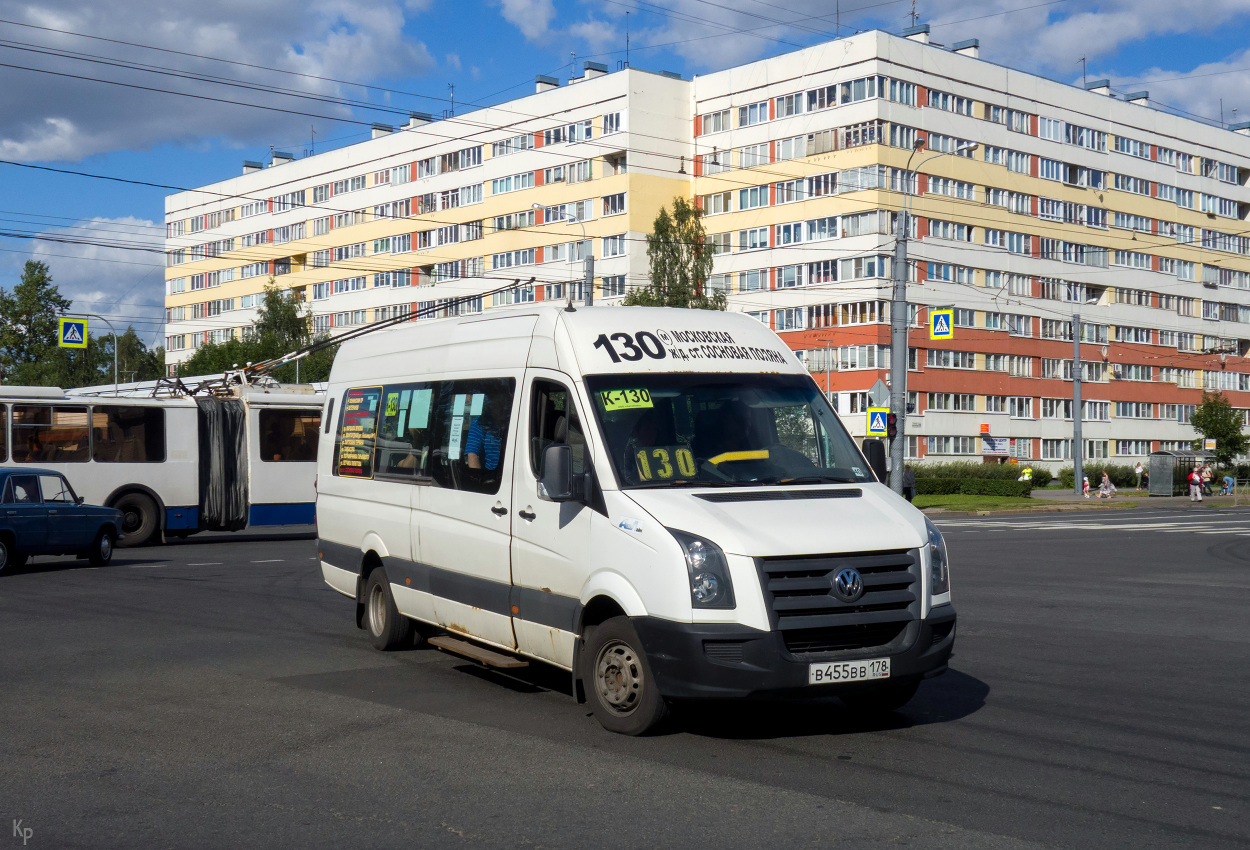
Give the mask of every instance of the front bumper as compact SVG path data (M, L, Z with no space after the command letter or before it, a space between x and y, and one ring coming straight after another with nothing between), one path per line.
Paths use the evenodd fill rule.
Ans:
M902 649L871 648L833 653L792 654L787 649L780 631L763 632L732 624L690 624L649 617L631 618L661 693L668 698L737 698L755 695L802 692L808 695L835 695L892 681L935 676L945 671L954 646L956 614L953 605L942 605L932 610L928 618L919 621L914 638ZM891 679L865 683L808 685L808 672L811 662L848 661L889 656L891 663Z

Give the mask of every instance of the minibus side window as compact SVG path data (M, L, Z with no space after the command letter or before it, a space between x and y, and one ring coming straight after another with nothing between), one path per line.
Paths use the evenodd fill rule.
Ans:
M382 386L347 389L341 406L339 426L336 435L333 470L335 475L347 477L369 478L373 476L374 450Z
M496 495L500 487L508 442L508 430L515 388L514 379L480 379L440 382L433 415L434 434L430 473L435 484L441 487Z
M558 444L569 444L572 450L574 475L586 472L586 439L570 392L561 384L545 380L535 380L531 394L530 429L530 457L531 467L536 477L541 477L541 461L543 453L548 446Z
M430 383L386 384L382 394L382 414L376 442L374 467L378 475L393 476L406 479L428 477L431 439L431 411L434 389Z

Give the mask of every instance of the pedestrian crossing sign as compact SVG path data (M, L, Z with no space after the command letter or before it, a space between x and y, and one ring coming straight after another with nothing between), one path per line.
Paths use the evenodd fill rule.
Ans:
M83 349L87 347L87 319L59 318L58 346L62 347Z
M889 408L868 408L867 413L867 436L872 437L883 437L887 436L887 416L889 412Z
M953 310L949 309L942 310L930 310L929 339L934 340L948 340L954 338L953 325Z

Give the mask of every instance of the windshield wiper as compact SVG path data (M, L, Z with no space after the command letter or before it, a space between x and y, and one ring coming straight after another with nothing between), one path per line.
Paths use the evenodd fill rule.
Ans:
M859 483L858 479L837 476L819 475L812 476L803 476L788 478L777 479L774 483L779 484L805 484L828 483Z

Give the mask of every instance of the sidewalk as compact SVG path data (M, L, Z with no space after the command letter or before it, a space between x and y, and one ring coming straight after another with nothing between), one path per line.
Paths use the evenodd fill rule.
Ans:
M1118 489L1116 495L1109 499L1098 499L1096 488L1091 488L1090 498L1086 499L1065 488L1040 488L1032 490L1031 498L1049 501L1062 502L1073 505L1107 506L1121 502L1135 502L1138 507L1165 509L1187 509L1192 505L1194 509L1210 504L1229 508L1239 501L1241 506L1250 507L1250 499L1243 494L1239 499L1233 496L1204 496L1201 503L1191 502L1188 495L1168 497L1160 496L1149 496L1145 489L1139 491L1131 488Z

